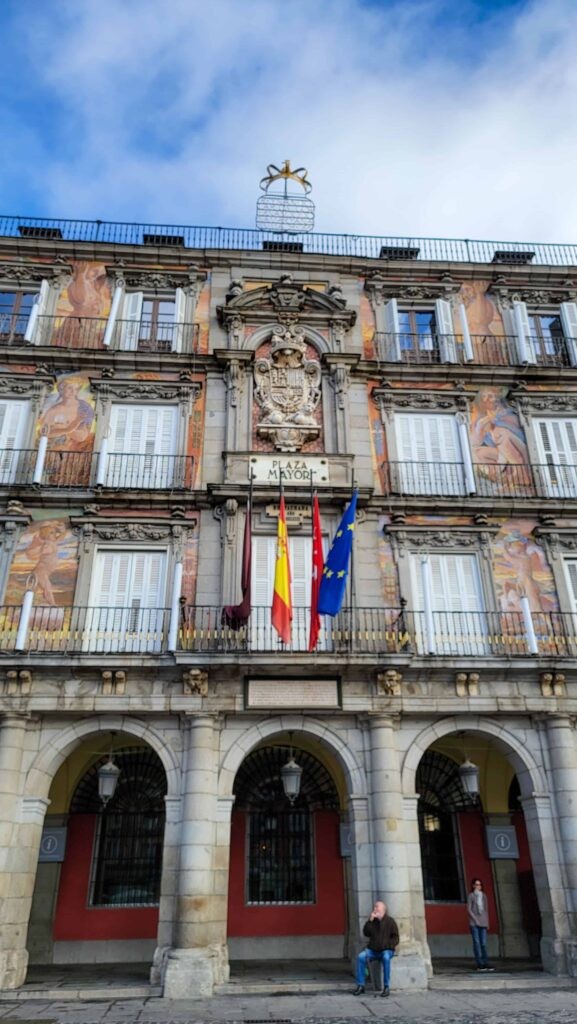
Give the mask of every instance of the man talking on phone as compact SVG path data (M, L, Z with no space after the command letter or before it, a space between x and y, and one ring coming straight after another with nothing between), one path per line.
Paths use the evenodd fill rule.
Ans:
M353 993L357 996L365 993L365 974L368 964L371 960L380 959L383 965L383 975L384 985L381 995L387 997L390 993L391 960L399 941L399 934L396 922L387 912L387 906L383 901L377 900L369 917L363 928L363 933L368 939L368 944L359 954L357 958L357 970L356 974L357 986Z

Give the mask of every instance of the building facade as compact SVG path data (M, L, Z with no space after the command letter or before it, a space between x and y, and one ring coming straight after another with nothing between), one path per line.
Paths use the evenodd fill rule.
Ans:
M306 236L285 239L266 233L23 220L2 222L0 268L0 588L0 988L22 985L29 964L150 960L152 978L170 997L211 993L237 959L353 958L360 947L362 923L376 896L385 898L402 931L395 986L426 987L436 956L469 956L470 944L465 903L471 877L482 876L489 897L491 955L540 959L550 973L577 975L577 251L567 247ZM311 570L311 485L318 492L326 550L355 485L360 493L346 602L336 618L324 617L316 652L308 653ZM283 476L292 567L292 643L281 645L270 623L281 471ZM252 609L248 623L223 623L222 606L239 601L248 495L252 479ZM302 769L300 796L291 804L283 793L281 770L291 754ZM120 773L109 802L99 796L99 769L111 759ZM479 768L479 795L468 795L458 769L467 758Z

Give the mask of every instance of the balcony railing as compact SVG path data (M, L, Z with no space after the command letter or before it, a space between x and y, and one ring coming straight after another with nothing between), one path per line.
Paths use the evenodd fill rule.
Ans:
M398 334L377 332L374 337L376 356L380 362L415 364L419 365L446 364L497 366L511 366L532 364L540 366L565 367L575 365L577 360L571 357L571 353L577 354L577 339L559 337L547 339L534 335L526 338L525 349L522 353L516 336L471 335L466 342L461 334L450 335L403 333Z
M178 249L215 250L262 250L265 242L290 242L300 244L301 252L385 260L398 253L399 259L405 254L418 261L439 261L489 263L531 262L535 265L546 265L567 267L577 264L577 245L563 244L455 239L353 235L330 233L281 234L253 229L145 224L4 216L0 218L0 236L20 238L45 239L57 244L60 240L110 244L147 245L157 249L165 244Z
M362 607L355 609L345 608L333 619L324 616L316 655L343 656L417 655L439 657L511 657L537 655L544 657L577 657L577 613L532 613L528 622L522 612L476 611L447 611L430 613L390 607L375 608ZM160 655L169 651L171 609L141 608L136 600L131 607L31 607L25 612L22 605L0 607L0 649L5 653L21 651L30 654L121 654ZM253 655L274 653L275 657L307 653L310 610L306 608L295 608L291 644L282 644L271 624L269 608L253 607L248 624L237 631L222 623L222 608L215 606L185 606L180 612L173 650L193 654Z
M468 469L463 462L431 462L415 461L392 462L388 461L381 464L385 493L389 495L410 496L434 496L438 497L467 496L522 498L540 497L547 498L577 499L577 466L549 464L511 464L495 462L472 463Z
M4 314L0 316L0 344L19 345L26 344L57 347L78 350L105 350L189 354L198 351L199 325L188 323L163 323L147 320L115 320L106 345L105 341L108 318L47 316L39 314L29 342L25 340L27 317Z
M29 486L33 485L69 489L91 489L99 487L121 490L139 489L148 490L170 490L189 489L194 486L194 457L179 455L60 451L47 450L44 455L40 450L0 450L0 486Z

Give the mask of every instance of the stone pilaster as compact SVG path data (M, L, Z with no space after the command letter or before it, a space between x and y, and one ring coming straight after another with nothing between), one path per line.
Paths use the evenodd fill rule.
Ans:
M184 768L179 873L177 888L173 947L167 958L164 979L164 997L175 999L212 995L214 985L227 979L228 967L226 950L227 894L223 889L216 861L218 808L217 795L218 745L219 737L214 716L198 715L187 719L188 741Z
M376 716L370 720L370 783L373 851L374 855L375 898L382 898L388 905L389 911L398 922L401 939L398 958L395 962L395 987L427 987L428 957L426 946L415 935L423 929L414 927L413 912L405 840L404 808L399 758L396 742L396 722L391 716Z
M571 717L564 715L552 715L547 720L547 735L561 849L561 860L565 871L566 889L566 900L569 916L570 933L572 937L567 946L567 967L570 973L577 973L577 748L575 740L575 731Z
M20 848L20 817L23 780L22 763L26 729L26 717L14 714L4 714L0 720L0 989L14 989L24 983L28 960L26 948L27 926L35 872L30 873L30 867Z

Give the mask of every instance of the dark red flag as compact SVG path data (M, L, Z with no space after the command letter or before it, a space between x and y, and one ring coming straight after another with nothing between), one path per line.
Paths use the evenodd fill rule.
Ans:
M242 600L237 606L224 606L222 614L222 623L235 630L239 629L247 623L251 613L251 563L252 555L251 522L252 504L249 498L247 505L243 545L241 584Z

